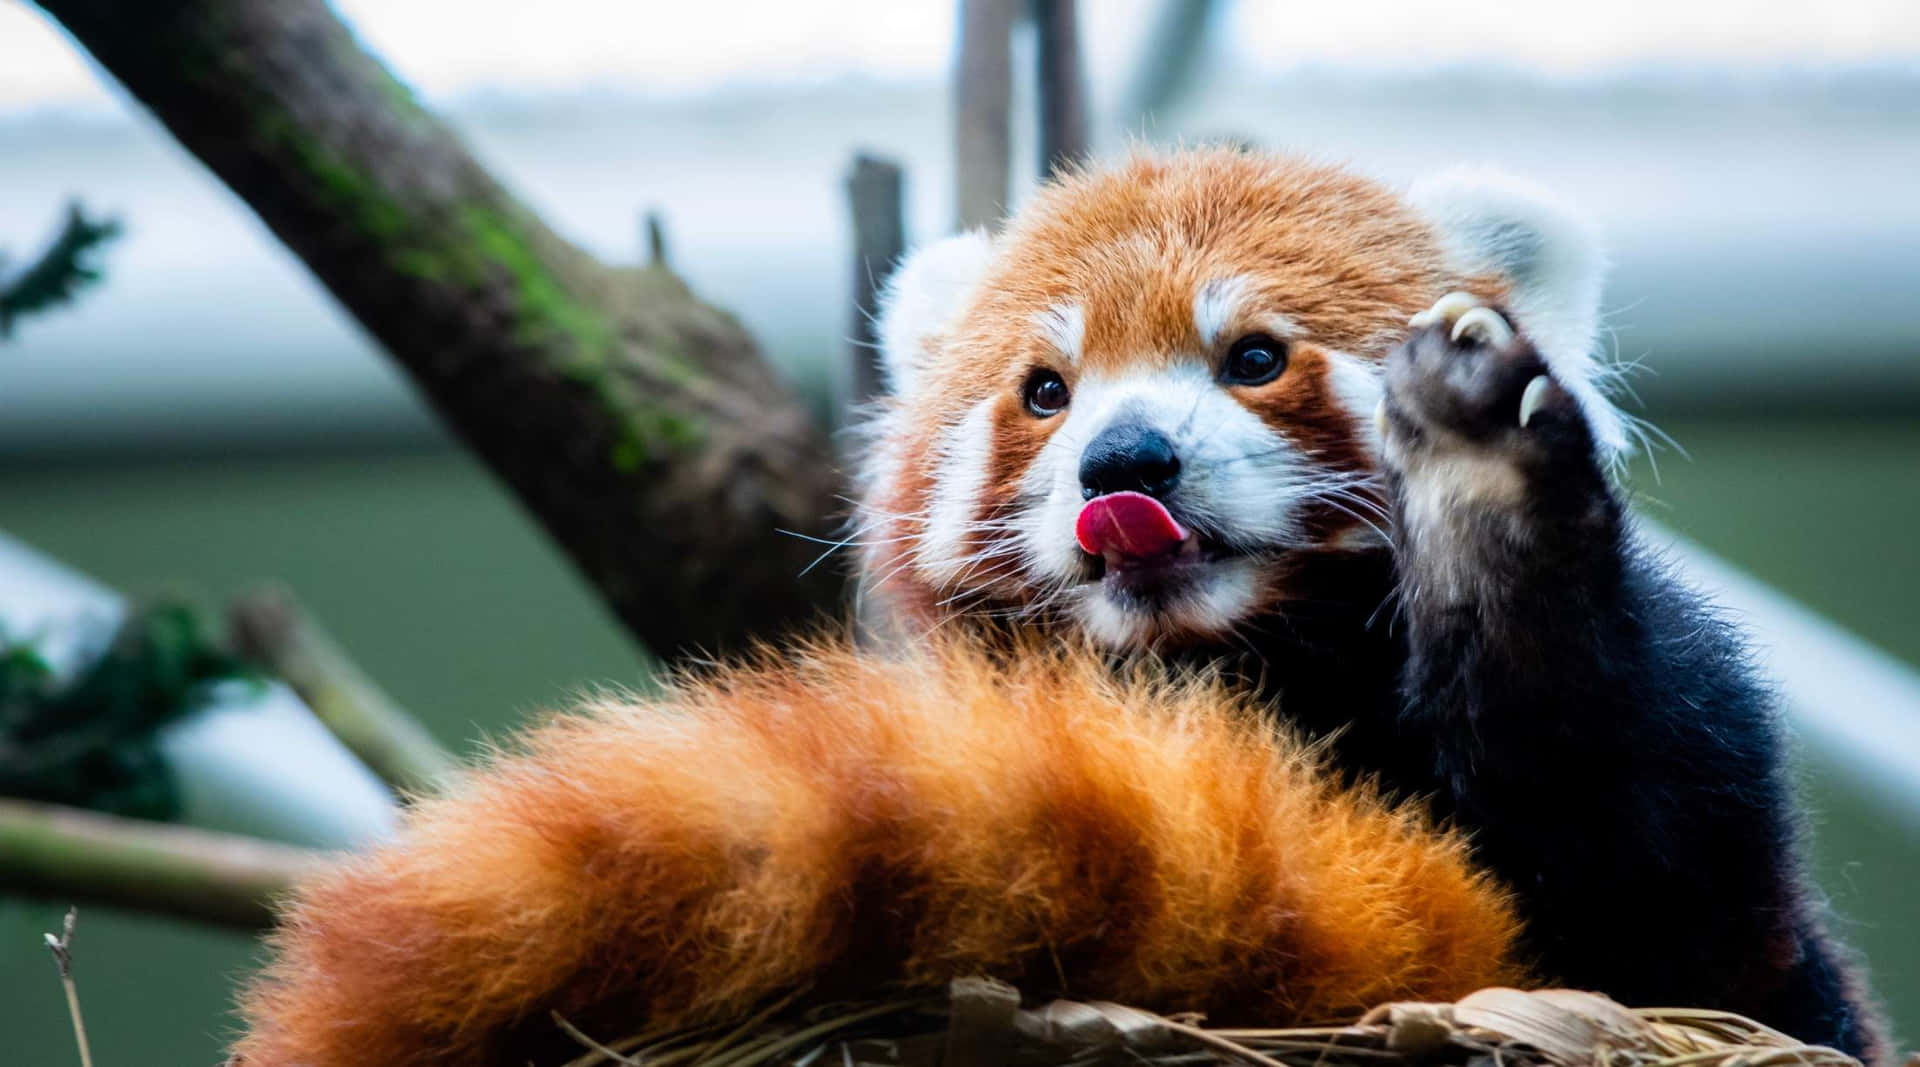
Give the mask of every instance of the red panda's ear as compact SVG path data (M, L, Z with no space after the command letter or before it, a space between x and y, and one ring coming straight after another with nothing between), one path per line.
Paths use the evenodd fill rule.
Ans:
M1600 388L1606 372L1597 359L1600 297L1607 263L1597 226L1590 219L1546 190L1525 180L1491 169L1457 167L1416 181L1408 191L1409 202L1438 230L1456 269L1466 273L1492 273L1509 281L1511 310L1562 383L1578 397L1600 446L1612 454L1627 447L1624 420Z
M984 231L967 231L922 247L907 255L893 272L881 298L877 333L889 387L896 396L913 393L929 351L929 346L965 308L983 276L994 249L992 240Z

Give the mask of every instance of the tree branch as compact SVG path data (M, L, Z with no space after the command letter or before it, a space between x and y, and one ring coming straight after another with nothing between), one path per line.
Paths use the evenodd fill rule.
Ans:
M343 650L283 589L267 588L238 597L228 608L230 639L237 654L260 663L290 685L316 717L364 764L398 793L431 792L455 768L455 761L431 735L368 677Z
M824 533L839 488L828 440L772 373L735 319L700 302L664 267L622 271L604 267L550 231L482 168L457 138L357 43L322 0L39 0L42 6L262 219L404 368L459 436L507 483L598 588L630 630L657 651L736 643L752 632L807 619L840 592L831 567L799 577L811 554L806 543L776 530Z
M99 904L252 930L272 925L273 903L296 879L325 865L323 854L252 838L98 814L74 808L0 798L0 893L18 894L66 904Z

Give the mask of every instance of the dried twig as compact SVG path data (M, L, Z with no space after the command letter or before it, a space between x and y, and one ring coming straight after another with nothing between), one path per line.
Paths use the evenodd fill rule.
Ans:
M65 915L62 934L58 937L50 933L42 935L56 963L68 1004L77 1047L82 1067L92 1067L90 1047L80 1008L73 972L71 947L77 919L77 908L70 907Z

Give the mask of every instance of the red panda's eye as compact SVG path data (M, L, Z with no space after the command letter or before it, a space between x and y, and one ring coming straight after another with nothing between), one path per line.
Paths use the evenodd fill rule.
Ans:
M1256 334L1241 338L1230 349L1220 371L1224 385L1259 385L1274 380L1287 366L1287 351L1285 343L1266 335Z
M1038 369L1030 374L1023 387L1023 397L1029 412L1038 417L1045 418L1057 414L1068 406L1070 398L1070 390L1062 378L1052 370Z

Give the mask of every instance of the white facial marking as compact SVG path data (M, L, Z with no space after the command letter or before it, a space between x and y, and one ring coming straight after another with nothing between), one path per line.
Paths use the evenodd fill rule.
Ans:
M968 537L977 519L990 456L992 400L983 400L970 409L963 419L947 428L937 445L936 478L928 509L924 534L914 551L919 569L937 583L953 582L962 576L972 561Z
M1238 323L1244 321L1273 337L1284 339L1300 336L1301 331L1297 323L1284 315L1270 312L1254 316L1249 315L1247 305L1252 292L1252 280L1244 276L1232 276L1206 282L1196 292L1193 305L1193 316L1196 330L1204 347L1209 348L1233 339L1227 333Z
M1193 320L1203 346L1210 348L1222 340L1225 332L1238 316L1251 286L1251 280L1244 276L1231 276L1205 282L1196 292L1193 303Z
M877 331L883 364L891 391L898 396L915 392L929 344L962 311L984 275L993 253L992 239L982 231L968 231L917 249L893 272L881 297Z
M1366 440L1370 450L1377 456L1380 443L1375 416L1384 394L1379 365L1341 352L1328 350L1327 355L1329 380L1334 398L1343 410L1353 418L1356 427Z
M1354 430L1370 455L1379 457L1385 434L1382 422L1384 389L1379 364L1337 351L1327 350L1328 378L1334 402L1351 417ZM1343 508L1363 521L1336 534L1332 546L1344 550L1355 551L1387 546L1384 525L1375 509L1348 496Z
M1045 340L1062 356L1071 363L1077 363L1081 357L1084 344L1085 324L1084 309L1078 304L1059 304L1035 314L1033 320Z

